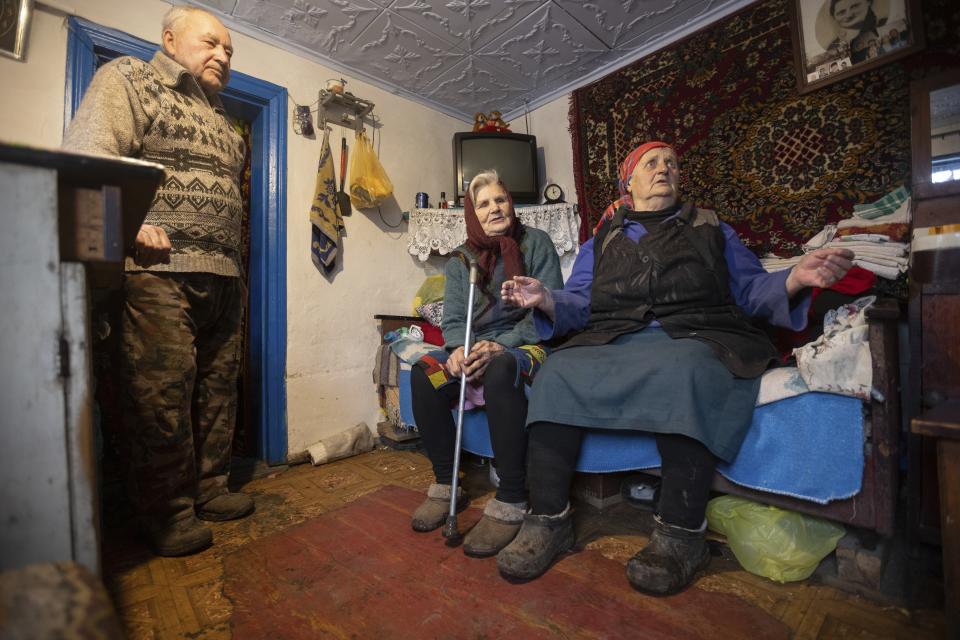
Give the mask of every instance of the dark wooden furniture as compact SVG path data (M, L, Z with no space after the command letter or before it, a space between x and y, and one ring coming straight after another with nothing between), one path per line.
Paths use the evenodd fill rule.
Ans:
M898 305L892 300L881 300L867 312L870 345L873 367L873 387L883 396L865 403L864 442L864 471L861 491L856 496L824 505L744 488L733 484L718 474L713 485L715 490L740 496L757 501L875 531L885 537L894 533L896 509L896 501L899 485L899 447L901 426L900 379L897 328L899 313Z
M955 638L960 637L960 400L952 400L943 403L921 414L911 421L911 431L915 434L933 439L936 443L942 539L943 543L944 600L945 621L948 637Z
M914 247L910 276L909 324L910 344L910 371L904 397L909 417L916 417L950 399L960 399L960 323L956 320L960 315L960 249L929 251L918 251ZM942 91L960 91L960 70L955 69L918 80L911 84L913 227L917 229L960 223L960 180L932 183L933 131L936 127L938 114L949 108L950 98L940 107L938 98ZM933 440L913 432L908 438L909 463L908 486L908 517L911 533L922 542L939 543L941 518L938 501L941 494L937 469L937 443Z
M0 341L0 404L4 411L0 439L0 570L15 569L29 564L68 561L80 563L96 575L100 572L98 466L92 397L91 340L88 284L98 272L122 277L122 261L128 253L164 173L162 165L129 159L115 159L20 146L0 144L0 218L5 226L0 237L0 290L5 295L1 315L4 338Z

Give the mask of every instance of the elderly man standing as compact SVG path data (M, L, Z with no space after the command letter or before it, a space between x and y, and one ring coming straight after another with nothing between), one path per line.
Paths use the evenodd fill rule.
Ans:
M136 239L135 256L126 258L121 342L125 421L124 432L130 446L131 497L156 553L167 557L195 553L212 543L212 531L198 520L230 520L248 515L255 507L250 496L228 492L227 480L236 415L237 381L241 349L240 330L244 290L239 260L242 202L238 179L245 157L244 141L231 127L217 94L228 84L232 49L230 33L214 15L194 7L175 6L164 15L161 50L148 62L125 56L105 64L96 74L65 136L64 149L137 158L164 164L167 172Z

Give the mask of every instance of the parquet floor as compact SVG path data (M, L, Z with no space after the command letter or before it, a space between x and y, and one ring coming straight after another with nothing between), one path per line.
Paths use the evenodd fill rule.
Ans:
M104 579L130 638L230 638L232 605L223 595L223 558L244 544L346 504L385 485L397 485L424 491L433 476L423 454L384 449L318 467L299 465L271 473L247 483L243 489L254 496L258 510L248 518L234 522L212 523L215 545L200 554L183 558L155 558L139 539L132 520L121 512L109 513L104 534ZM730 593L764 610L785 623L798 639L857 638L908 638L912 640L943 637L943 612L932 610L909 610L881 604L811 580L781 585L743 571L727 552L714 559L707 574L693 588ZM645 543L650 524L650 516L623 504L600 513L587 507L578 510L577 543L595 549L608 558L624 563ZM492 494L483 480L486 472L468 469L467 487L475 505L482 505ZM629 588L624 577L623 589Z

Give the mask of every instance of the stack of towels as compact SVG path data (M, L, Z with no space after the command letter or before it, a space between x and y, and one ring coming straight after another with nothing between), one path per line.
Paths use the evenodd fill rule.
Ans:
M910 228L910 194L903 186L872 203L855 205L853 216L838 223L826 225L823 230L803 245L804 253L824 247L840 247L852 249L856 255L854 264L868 270L885 279L895 280L908 269ZM801 256L786 258L769 255L760 260L767 272L791 268L800 260Z

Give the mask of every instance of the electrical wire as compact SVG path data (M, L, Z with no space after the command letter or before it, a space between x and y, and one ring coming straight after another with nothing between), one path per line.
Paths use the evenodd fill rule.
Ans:
M382 210L380 205L377 206L379 216L384 225L391 229L395 229L401 227L403 223L403 213L401 213L400 221L396 224L391 224L387 222L383 215Z

